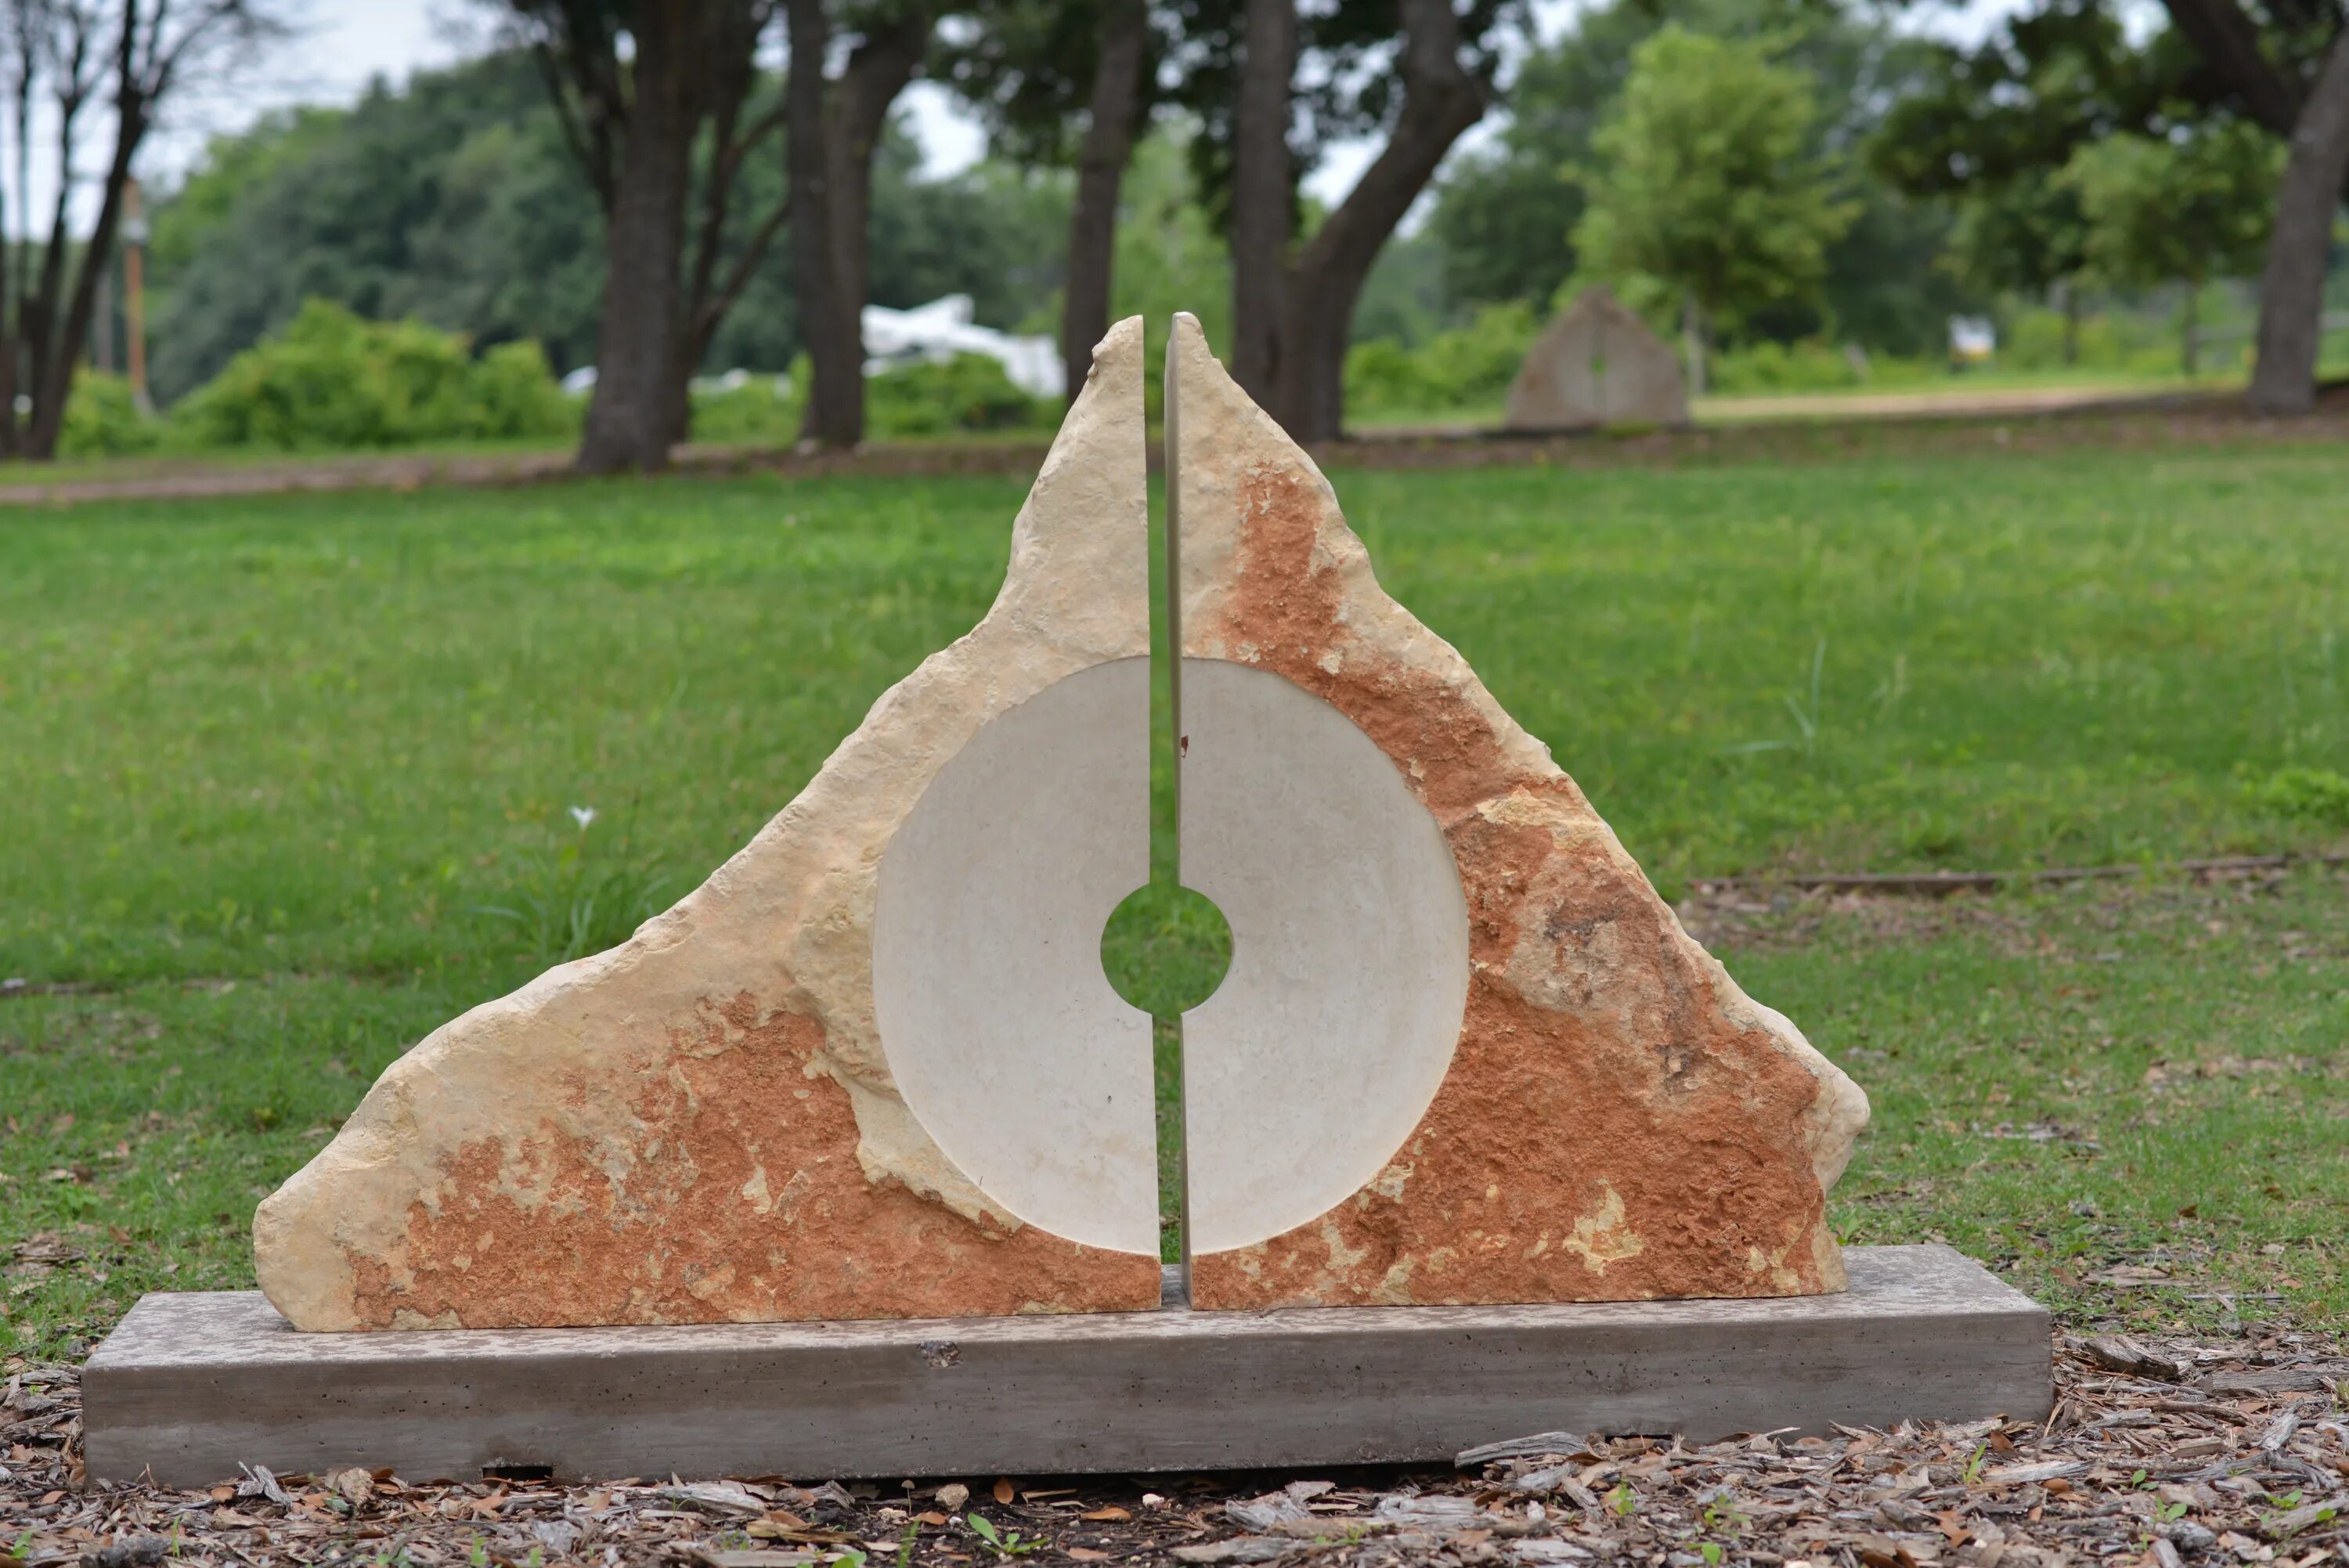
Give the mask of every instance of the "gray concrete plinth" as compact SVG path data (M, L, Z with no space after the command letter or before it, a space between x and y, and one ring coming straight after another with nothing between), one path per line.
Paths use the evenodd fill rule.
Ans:
M1700 1441L1744 1431L2046 1415L2051 1398L2049 1320L2045 1310L1945 1246L1850 1248L1848 1294L1786 1299L1507 1306L1329 1308L1247 1313L1159 1312L957 1320L326 1334L295 1332L254 1292L145 1296L95 1354L84 1372L86 1460L92 1477L191 1486L234 1477L240 1461L286 1473L389 1465L405 1480L474 1479L490 1467L543 1467L556 1477L779 1475L802 1480L1288 1467L1444 1460L1469 1446L1537 1431L1682 1433Z

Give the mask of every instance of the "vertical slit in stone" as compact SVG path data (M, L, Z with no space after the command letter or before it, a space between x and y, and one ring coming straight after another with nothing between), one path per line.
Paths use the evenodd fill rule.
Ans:
M1178 379L1171 322L1163 365L1164 396L1163 419L1164 504L1163 580L1153 605L1164 626L1163 657L1168 678L1168 728L1154 738L1154 765L1169 769L1170 813L1162 822L1154 811L1153 837L1163 835L1170 873L1178 887L1182 878L1180 842L1182 755L1185 748L1182 707L1181 573L1180 568L1181 516ZM1174 1221L1184 1302L1189 1304L1191 1265L1188 1145L1185 1134L1182 1015L1178 1013L1165 1024L1174 1057L1172 1105L1162 1096L1158 1124L1162 1150L1171 1136L1174 1148ZM1154 865L1160 844L1154 843Z

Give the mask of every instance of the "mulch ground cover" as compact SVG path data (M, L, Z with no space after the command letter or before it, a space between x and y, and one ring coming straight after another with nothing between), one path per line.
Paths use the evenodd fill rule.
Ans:
M0 1392L0 1568L291 1562L445 1564L671 1563L720 1568L795 1568L823 1563L1126 1563L1500 1565L1617 1563L1678 1568L1750 1563L1783 1568L2047 1568L2101 1562L2150 1567L2349 1564L2349 1360L2337 1341L2269 1324L2219 1341L2065 1334L2054 1345L2056 1408L2044 1421L1904 1424L1890 1431L1840 1428L1823 1437L1765 1432L1699 1446L1645 1435L1544 1433L1466 1454L1457 1468L1208 1476L927 1479L880 1484L806 1478L697 1481L655 1477L568 1487L543 1481L398 1477L385 1470L278 1477L257 1468L194 1491L85 1480L76 1368L10 1362Z

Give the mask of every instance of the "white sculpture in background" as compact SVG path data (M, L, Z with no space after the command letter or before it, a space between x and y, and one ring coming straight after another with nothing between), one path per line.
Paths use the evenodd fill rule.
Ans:
M973 301L969 294L953 294L905 311L867 304L860 315L867 377L914 363L945 363L959 354L978 354L999 360L1013 384L1033 397L1059 399L1067 394L1066 377L1058 342L1049 335L1017 335L975 324Z
M905 310L867 304L861 313L861 333L867 357L863 369L867 377L920 363L946 363L961 354L977 354L998 360L1014 385L1031 397L1058 400L1067 395L1066 375L1058 342L1050 336L1014 335L975 324L972 296L957 293ZM723 393L761 377L739 367L717 376L695 377L694 391L702 394ZM584 365L570 371L560 381L565 394L585 397L596 386L596 367ZM777 397L789 395L790 377L780 374L771 377Z

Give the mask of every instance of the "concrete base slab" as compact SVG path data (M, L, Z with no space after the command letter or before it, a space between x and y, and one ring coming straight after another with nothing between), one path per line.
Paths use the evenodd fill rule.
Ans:
M288 1473L388 1465L408 1480L476 1479L486 1471L560 1477L781 1475L797 1480L1227 1469L1445 1460L1474 1445L1537 1431L1681 1433L1699 1441L1747 1431L2046 1415L2052 1396L2048 1313L1946 1246L1847 1249L1852 1288L1845 1295L1770 1300L1193 1313L1174 1300L1159 1312L957 1320L336 1334L296 1333L254 1292L147 1295L95 1353L84 1372L86 1460L92 1477L191 1486L235 1477L240 1461Z

